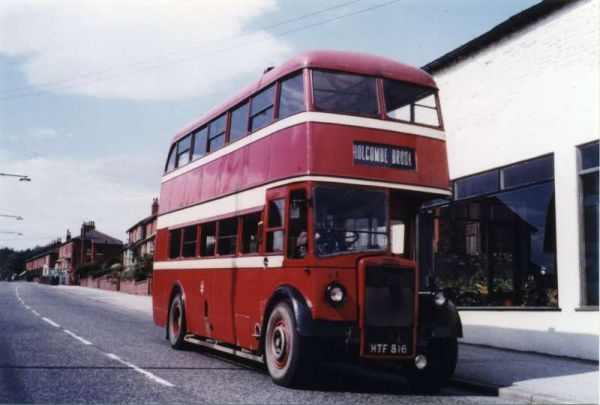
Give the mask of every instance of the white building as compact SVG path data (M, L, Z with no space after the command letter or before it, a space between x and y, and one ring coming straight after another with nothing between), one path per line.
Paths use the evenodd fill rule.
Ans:
M455 200L451 206L434 208L436 240L431 255L440 287L447 287L457 295L460 302L466 342L589 359L598 359L599 329L598 304L598 140L600 136L599 2L595 0L581 1L544 1L514 16L488 32L425 66L439 85L446 132L451 179L454 183Z

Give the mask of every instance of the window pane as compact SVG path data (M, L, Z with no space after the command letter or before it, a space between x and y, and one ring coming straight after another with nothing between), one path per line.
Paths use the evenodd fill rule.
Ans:
M283 252L283 238L284 232L281 230L278 231L270 232L267 233L267 243L266 252Z
M447 290L458 306L503 306L558 307L558 293L556 269L556 246L554 185L552 181L499 193L467 202L459 202L435 210L434 229L438 237L434 246L436 285Z
M254 115L263 110L271 106L273 106L274 102L274 94L275 86L271 84L271 86L252 97L252 107L251 114Z
M213 138L210 138L208 144L208 152L212 152L219 149L224 146L224 142L225 138L224 133L222 133Z
M248 102L245 102L244 104L232 111L231 118L230 138L230 142L232 142L243 137L247 134L248 108Z
M273 107L271 107L251 117L250 128L251 131L254 131L263 127L270 123L273 119L272 114L273 116Z
M305 190L295 190L290 193L290 205L288 217L289 230L288 247L287 253L289 258L302 258L306 257L308 249L307 203Z
M313 71L313 94L315 107L321 110L371 116L377 116L379 112L377 100L376 78L342 73L337 73L318 71Z
M193 150L192 161L203 156L206 154L207 140L207 127L204 127L194 134L194 146Z
M177 145L176 144L171 147L171 150L167 161L166 168L166 172L169 172L175 169L176 158L176 154L175 150Z
M269 211L268 228L274 228L283 226L284 211L284 202L283 198L278 200L270 201L269 204Z
M242 253L257 253L259 248L258 231L258 225L261 219L261 213L252 213L254 214L249 214L242 217L242 248L241 246Z
M178 141L177 163L177 167L181 167L189 162L189 153L191 142L191 135L189 135Z
M599 287L599 256L598 252L599 244L599 176L598 172L593 172L581 176L582 181L583 203L583 224L584 244L583 248L584 258L585 280L585 305L597 306L599 303L598 295Z
M214 256L215 252L216 232L216 222L207 223L202 225L201 230L202 239L201 248L201 256Z
M172 258L176 258L180 256L181 234L181 229L177 229L175 230L171 230L169 233L169 258L174 259Z
M182 257L194 257L196 254L197 230L197 226L192 226L184 228L183 233L183 238Z
M498 191L499 187L498 178L499 174L498 170L494 170L462 179L454 181L454 188L455 198L459 199L488 193Z
M503 188L511 188L516 186L549 180L553 178L554 167L553 164L553 155L541 158L507 167L502 169Z
M224 114L212 121L209 125L210 136L211 138L217 135L225 132L226 126L226 114Z
M592 168L597 168L599 165L599 142L586 145L579 148L581 155L581 170L584 170Z
M303 78L301 73L295 76L281 82L280 100L279 109L279 118L284 118L304 110Z
M219 221L218 251L218 255L232 255L236 253L237 230L238 218L232 218L230 219Z
M434 94L435 90L430 88L403 82L383 78L384 94L387 115L391 118L435 126L439 126L436 101ZM411 109L415 110L413 116L411 116Z

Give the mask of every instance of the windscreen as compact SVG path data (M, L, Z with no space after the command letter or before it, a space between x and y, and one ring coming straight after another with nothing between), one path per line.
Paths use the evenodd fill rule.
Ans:
M344 253L350 253L367 251L386 250L388 246L388 232L387 195L382 191L342 188L317 187L314 193L315 249L317 256L327 256Z

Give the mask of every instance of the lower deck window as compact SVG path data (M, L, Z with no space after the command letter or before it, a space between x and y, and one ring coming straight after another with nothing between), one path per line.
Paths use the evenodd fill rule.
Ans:
M178 229L169 231L169 258L173 259L180 256L181 242L181 229Z
M202 224L201 229L202 240L201 245L201 256L214 256L215 252L216 238L216 223L214 222Z
M219 221L218 250L218 255L232 255L236 253L237 231L238 218L233 218Z

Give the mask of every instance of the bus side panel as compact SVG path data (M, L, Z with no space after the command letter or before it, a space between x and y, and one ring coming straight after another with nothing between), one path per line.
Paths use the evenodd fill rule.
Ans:
M223 195L239 189L242 184L242 178L245 152L244 149L240 149L221 158L223 161L219 175L220 176L217 189L217 195Z
M308 173L308 159L309 155L308 151L307 134L306 129L309 125L299 125L280 132L273 136L270 150L269 169L269 178L279 179Z
M233 299L235 331L235 341L236 345L250 350L258 350L259 340L252 335L254 331L254 325L258 323L260 326L260 313L259 309L260 295L260 278L262 273L267 271L261 268L246 268L234 270L234 294Z
M212 270L213 275L212 294L212 298L209 302L209 308L213 329L213 337L218 340L230 343L234 343L233 318L233 311L232 307L233 297L233 269L227 268L223 269L216 269Z

